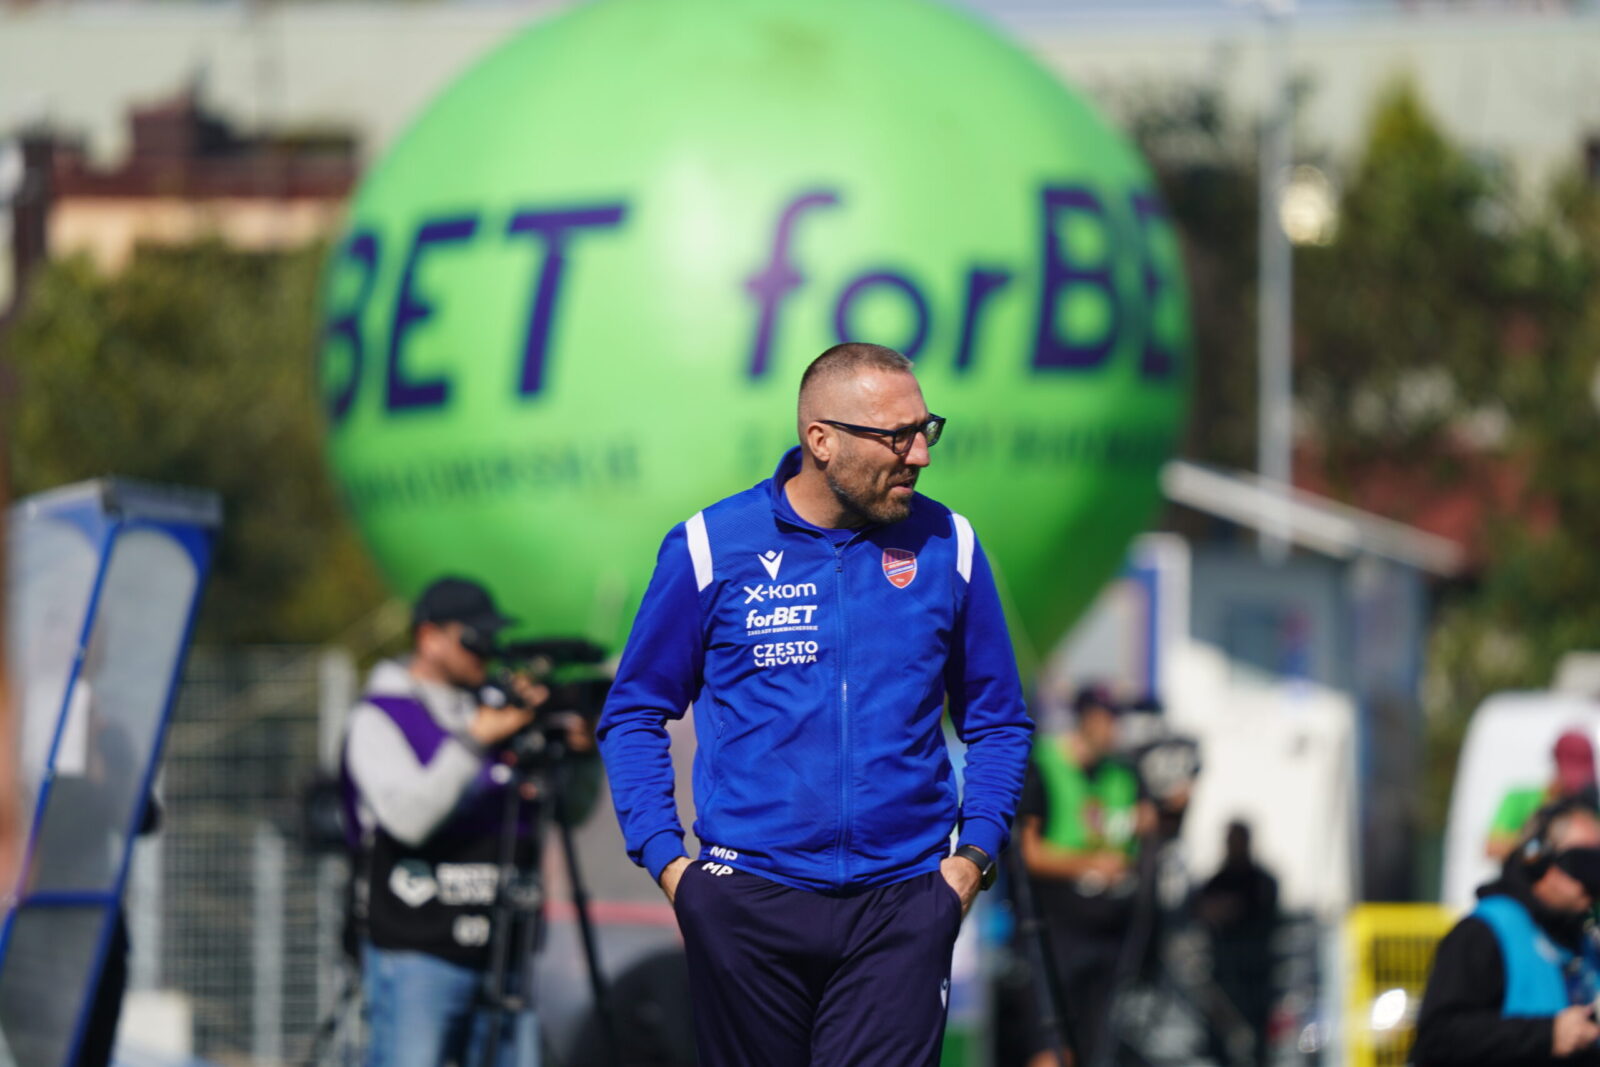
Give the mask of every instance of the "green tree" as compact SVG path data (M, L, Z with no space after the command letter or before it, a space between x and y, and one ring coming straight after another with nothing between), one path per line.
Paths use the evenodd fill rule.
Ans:
M1482 561L1464 581L1442 589L1430 639L1426 693L1429 738L1424 816L1434 828L1442 826L1459 745L1471 712L1496 689L1548 686L1556 660L1566 651L1600 646L1600 467L1583 459L1600 431L1595 389L1600 357L1600 207L1592 184L1570 176L1544 197L1520 197L1507 166L1463 151L1443 134L1410 84L1401 81L1380 98L1364 150L1344 189L1339 239L1326 248L1302 250L1298 258L1297 393L1330 483L1352 496L1374 476L1400 476L1420 502L1449 489L1476 491L1481 521L1476 548ZM1512 495L1487 490L1492 479L1521 488Z
M1377 103L1365 148L1354 166L1342 197L1338 238L1326 248L1302 248L1297 256L1296 362L1297 392L1332 483L1348 490L1375 466L1402 457L1412 472L1429 463L1428 478L1442 484L1463 473L1455 462L1467 420L1496 403L1504 326L1516 309L1523 281L1517 275L1519 233L1511 187L1498 169L1461 151L1442 134L1409 81L1393 85Z
M52 262L40 272L4 343L16 391L9 418L15 493L20 495L91 477L110 474L213 489L222 495L226 515L221 546L198 628L202 640L267 642L321 641L335 636L383 602L382 588L337 501L322 461L320 421L311 369L320 247L262 255L207 243L181 248L141 249L121 272L107 277L81 258Z
M1545 687L1565 651L1600 649L1600 466L1589 459L1600 433L1600 194L1586 177L1571 174L1558 181L1541 217L1530 223L1521 242L1517 273L1522 282L1497 378L1497 392L1508 413L1507 451L1527 481L1516 508L1492 519L1491 558L1473 587L1447 604L1436 622L1430 659L1429 702L1433 715L1436 794L1441 803L1468 715L1486 695L1499 689Z
M1222 466L1249 469L1256 465L1256 319L1255 304L1257 177L1253 136L1228 111L1214 87L1187 85L1171 90L1137 89L1109 102L1153 167L1165 203L1181 236L1193 326L1193 398L1183 453L1188 458Z
M1600 198L1591 179L1573 174L1542 196L1521 196L1509 165L1459 147L1440 129L1412 84L1401 80L1378 98L1363 147L1346 166L1332 168L1343 180L1337 236L1329 245L1295 250L1295 378L1303 462L1316 462L1335 493L1359 505L1379 477L1409 487L1389 517L1415 520L1406 510L1450 490L1478 494L1482 520L1474 572L1437 590L1424 696L1429 738L1422 813L1433 830L1441 827L1464 725L1484 696L1500 688L1546 686L1563 651L1600 648L1600 465L1587 459L1600 430ZM1253 137L1217 105L1215 93L1193 89L1131 99L1118 108L1154 165L1184 240L1191 281L1197 352L1196 392L1186 456L1246 468L1254 467L1255 393L1256 171ZM1490 474L1521 489L1515 496L1487 491Z

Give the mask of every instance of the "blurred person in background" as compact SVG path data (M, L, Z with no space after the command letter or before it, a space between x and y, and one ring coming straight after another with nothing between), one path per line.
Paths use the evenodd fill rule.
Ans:
M1164 703L1154 692L1147 692L1130 703L1120 719L1120 741L1154 813L1153 832L1143 835L1138 852L1135 912L1126 953L1135 983L1152 989L1164 982L1164 946L1173 933L1188 923L1193 887L1179 841L1190 800L1201 770L1199 743L1193 738L1174 731L1166 719Z
M1114 1038L1109 1023L1114 980L1135 913L1137 881L1135 871L1139 837L1155 830L1156 815L1132 766L1117 756L1120 706L1104 686L1088 684L1075 695L1072 730L1036 739L1018 815L1021 855L1032 882L1034 899L1062 982L1065 1012L1079 1065L1091 1065ZM1029 1067L1043 1067L1057 1063L1053 1036L1037 1026Z
M479 700L500 631L514 621L500 614L485 587L461 578L443 578L428 586L414 606L410 657L379 662L372 672L365 694L350 716L341 766L347 817L359 830L353 889L356 926L361 940L362 985L369 1030L368 1067L437 1067L448 1062L474 1066L482 1062L494 1008L483 996L490 962L507 789L520 789L504 745L530 725L548 692L520 675L514 681L522 705L491 706ZM533 1067L539 1060L538 1024L530 1005L500 1030L498 1067ZM517 869L528 870L536 863L530 819L519 819ZM531 959L512 962L513 982L526 981Z
M1553 777L1544 785L1520 786L1509 789L1498 806L1490 828L1485 850L1488 856L1498 862L1503 861L1523 837L1536 812L1543 806L1565 798L1576 799L1592 809L1600 810L1600 794L1597 790L1595 753L1587 731L1572 728L1559 737L1552 751L1555 766Z
M1193 738L1173 731L1167 726L1165 704L1156 693L1146 693L1129 704L1124 718L1137 717L1148 722L1146 739L1135 747L1132 759L1140 782L1155 814L1153 841L1162 846L1177 843L1201 766L1199 745Z
M1600 1064L1600 1026L1595 1019L1595 1001L1600 992L1600 955L1595 946L1592 911L1600 897L1600 814L1579 800L1565 799L1541 810L1527 839L1506 859L1500 879L1479 889L1479 904L1448 933L1438 947L1420 1011L1412 1058L1417 1067L1512 1064L1528 1067L1552 1063Z
M1236 819L1227 825L1225 859L1216 873L1196 892L1193 904L1195 916L1210 936L1213 982L1248 1028L1254 1042L1248 1059L1242 1058L1216 1026L1208 1036L1211 1056L1223 1063L1249 1062L1264 1065L1267 1061L1267 1029L1273 1001L1272 968L1272 939L1278 922L1278 884L1276 878L1256 862L1252 853L1251 830L1247 824Z

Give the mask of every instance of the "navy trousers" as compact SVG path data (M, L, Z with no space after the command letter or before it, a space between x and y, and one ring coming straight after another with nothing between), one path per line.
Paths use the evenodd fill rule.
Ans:
M699 1067L929 1067L938 1063L945 1024L952 953L961 918L960 898L937 871L852 895L831 895L794 889L717 862L695 861L678 884L674 907L685 940Z

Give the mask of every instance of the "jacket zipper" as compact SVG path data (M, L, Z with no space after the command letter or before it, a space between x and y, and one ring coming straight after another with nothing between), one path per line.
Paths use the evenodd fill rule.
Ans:
M837 629L839 637L839 668L840 690L839 736L840 756L839 765L840 821L836 843L836 883L842 886L847 882L846 873L850 815L848 782L850 778L848 732L849 712L847 666L848 658L848 632L844 612L843 546L832 544L836 558L835 579Z

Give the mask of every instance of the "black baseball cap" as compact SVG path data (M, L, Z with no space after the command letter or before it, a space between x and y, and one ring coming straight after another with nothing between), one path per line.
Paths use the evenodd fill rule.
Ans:
M1107 685L1098 682L1084 685L1077 692L1073 701L1073 711L1080 716L1092 708L1101 708L1115 715L1120 714L1124 709L1116 699Z
M460 622L483 635L490 635L518 621L499 613L487 588L473 581L458 577L443 577L430 584L417 599L413 609L413 626L428 623Z

